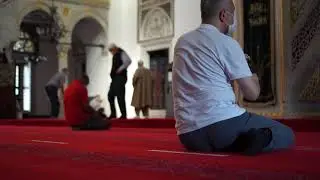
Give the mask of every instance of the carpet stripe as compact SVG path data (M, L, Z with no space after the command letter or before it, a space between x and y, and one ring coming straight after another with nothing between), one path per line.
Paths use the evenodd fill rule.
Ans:
M301 146L297 146L295 149L299 151L308 151L319 152L320 150L320 148L308 147Z
M50 141L36 140L31 140L32 142L43 143L57 144L63 144L64 145L69 143L63 142Z
M185 152L177 151L161 150L147 150L150 152L166 153L177 154L193 155L204 156L219 157L227 157L230 155L216 154L211 154L199 153Z

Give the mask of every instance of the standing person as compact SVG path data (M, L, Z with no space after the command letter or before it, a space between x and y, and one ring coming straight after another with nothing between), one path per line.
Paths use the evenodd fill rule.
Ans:
M139 61L138 64L138 68L135 73L133 79L133 85L134 89L131 106L135 107L136 117L139 118L140 116L140 111L142 111L145 118L149 118L149 107L151 106L152 100L152 75L150 70L144 67L143 62L144 61Z
M238 152L248 155L255 155L262 152L268 152L292 147L294 143L295 139L293 131L288 127L274 120L248 112L236 103L235 95L231 85L233 81L237 82L245 98L253 101L257 99L260 93L260 87L257 75L253 75L249 67L242 49L238 43L228 35L234 30L234 16L235 7L232 0L201 0L201 9L202 23L199 28L186 34L179 38L175 48L173 66L173 89L174 111L177 133L182 144L190 151L208 152L227 151Z
M108 94L108 98L111 110L111 113L110 118L115 118L117 117L116 113L115 104L115 97L117 97L117 100L120 108L121 114L121 119L126 119L127 117L126 109L125 94L125 85L127 81L127 69L128 67L131 63L132 62L130 58L124 50L114 44L109 45L109 50L113 56L112 63L112 67L110 75L112 80L110 87L109 93Z
M58 91L60 90L62 97L64 93L64 85L67 77L68 71L68 69L67 68L63 68L61 71L56 73L48 82L45 87L46 92L51 104L51 117L56 118L59 116L60 106L59 98L58 95Z
M80 79L74 81L66 88L65 92L64 101L65 117L69 124L73 130L102 130L110 128L110 122L101 112L97 111L90 106L89 101L88 92L86 87L89 83L89 78L87 75L83 75Z

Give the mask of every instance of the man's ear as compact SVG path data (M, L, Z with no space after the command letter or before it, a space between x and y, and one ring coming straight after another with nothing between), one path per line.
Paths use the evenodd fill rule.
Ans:
M225 22L226 17L225 13L226 15L226 11L224 10L223 10L219 12L219 19L221 22Z

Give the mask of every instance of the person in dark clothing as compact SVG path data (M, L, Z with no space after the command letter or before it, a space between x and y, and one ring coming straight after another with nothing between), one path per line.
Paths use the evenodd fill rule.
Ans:
M110 75L112 80L109 91L108 96L108 98L111 110L111 114L109 118L115 118L117 117L116 113L115 104L115 97L117 97L121 113L121 119L126 119L127 117L126 111L125 92L125 85L127 81L127 69L128 67L131 63L132 62L130 58L125 51L114 44L111 44L108 49L113 56L112 63L112 67Z

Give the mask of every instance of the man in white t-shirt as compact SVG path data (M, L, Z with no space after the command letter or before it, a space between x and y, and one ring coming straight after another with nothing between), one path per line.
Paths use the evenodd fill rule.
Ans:
M175 48L173 66L173 90L174 110L176 122L176 128L181 142L188 150L204 152L229 151L241 152L248 155L252 155L262 152L287 148L294 144L294 133L290 128L284 125L265 117L250 113L238 106L232 86L233 81L237 82L245 98L249 100L256 100L260 93L260 88L257 76L252 74L247 62L243 51L239 44L229 36L235 28L234 23L234 17L235 7L232 0L201 0L201 9L202 23L199 28L186 34L179 38Z
M46 92L51 104L51 117L56 118L59 116L60 106L60 104L58 95L59 89L60 91L62 96L64 93L64 86L66 79L67 73L68 75L68 70L67 68L63 68L61 71L56 73L48 82L45 87Z

